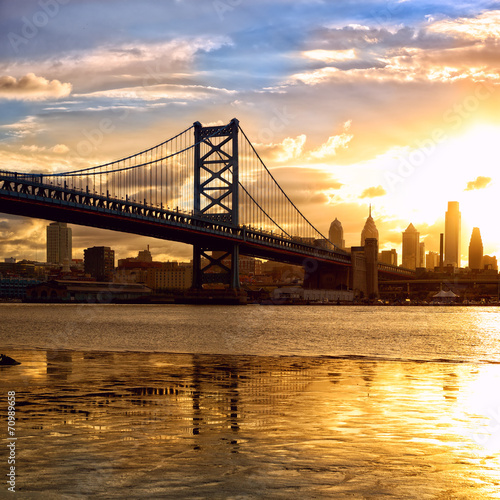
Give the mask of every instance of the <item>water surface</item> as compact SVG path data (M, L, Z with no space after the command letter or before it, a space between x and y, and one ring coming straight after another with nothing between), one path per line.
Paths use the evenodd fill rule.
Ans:
M17 488L20 498L190 498L477 499L500 498L500 371L498 310L493 308L248 307L140 306L81 306L1 305L0 349L23 363L18 366L0 368L0 392L15 390L17 401ZM0 421L6 422L5 405L1 405ZM0 497L8 498L6 488L0 485ZM5 439L5 425L0 434Z

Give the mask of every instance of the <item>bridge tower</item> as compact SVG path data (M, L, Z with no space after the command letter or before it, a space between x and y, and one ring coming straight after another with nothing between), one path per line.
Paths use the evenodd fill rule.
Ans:
M205 219L228 226L237 227L239 223L238 198L239 179L238 140L239 121L235 118L225 127L215 126L204 127L198 122L194 123L195 144L194 153L194 214ZM193 288L201 288L204 283L222 283L227 284L233 289L239 289L239 245L228 242L224 244L194 245L193 252ZM208 262L203 265L203 258Z

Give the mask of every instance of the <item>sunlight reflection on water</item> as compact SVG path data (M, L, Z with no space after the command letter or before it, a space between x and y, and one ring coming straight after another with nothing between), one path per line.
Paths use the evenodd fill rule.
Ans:
M90 495L95 498L195 498L348 498L379 497L406 498L497 498L499 481L498 429L488 419L488 402L495 400L489 389L498 385L500 365L398 361L334 358L59 351L13 351L21 366L2 368L1 389L17 391L20 483L23 492ZM487 436L485 443L476 436Z

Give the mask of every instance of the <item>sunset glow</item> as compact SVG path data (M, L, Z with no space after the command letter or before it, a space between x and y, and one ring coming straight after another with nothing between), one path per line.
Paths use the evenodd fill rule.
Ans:
M480 227L485 254L500 255L500 235L492 209L498 197L498 168L500 129L499 65L500 13L492 3L417 2L318 3L273 1L252 3L208 2L201 7L191 1L170 3L167 10L155 2L119 3L57 2L57 11L47 15L36 2L4 2L0 7L0 25L5 36L0 59L0 169L33 172L70 170L107 162L153 145L197 122L221 125L236 116L283 189L323 234L336 217L342 222L347 246L357 245L370 203L380 236L380 248L401 250L401 233L411 221L420 233L427 251L439 251L439 233L444 231L444 215L448 201L459 201L462 215L462 264L467 265L467 250L472 227ZM74 228L75 257L91 238L96 244L113 245L119 258L133 255L148 243L157 258L189 260L192 251L188 246L81 227ZM2 257L43 258L45 222L3 215L0 222ZM107 29L112 15L113 29Z

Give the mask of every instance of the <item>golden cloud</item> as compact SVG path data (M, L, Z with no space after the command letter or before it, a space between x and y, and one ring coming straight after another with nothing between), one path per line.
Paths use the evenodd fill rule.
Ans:
M489 177L479 176L473 181L471 181L467 183L467 187L465 191L477 190L478 189L483 189L489 185L492 179Z
M500 10L485 12L474 18L462 18L438 21L434 23L429 27L429 31L437 33L478 40L484 40L490 38L500 38Z
M343 148L348 148L349 142L353 139L353 135L348 133L351 124L350 120L344 123L344 132L338 135L332 136L328 138L327 142L323 144L316 150L311 152L310 154L313 158L320 159L331 156L335 156L338 149Z
M11 76L6 76L0 77L0 99L33 100L44 100L54 98L60 98L68 96L71 92L73 86L69 83L62 83L58 80L54 80L50 81L42 77L38 77L33 73L30 73L18 79Z
M385 189L382 186L378 185L380 186L372 187L368 188L363 191L360 197L361 198L371 198L383 196L387 194Z

